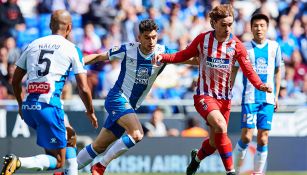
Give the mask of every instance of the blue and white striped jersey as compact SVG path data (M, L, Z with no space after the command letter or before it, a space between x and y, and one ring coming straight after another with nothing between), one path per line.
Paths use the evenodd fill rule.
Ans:
M271 104L275 104L275 90L276 92L275 83L275 69L281 65L282 58L279 44L275 41L270 40L266 40L266 42L262 44L258 44L253 41L245 42L244 44L247 50L248 56L253 67L256 72L259 76L263 83L267 83L272 87L273 93L268 93L257 90L248 80L243 74L243 87L242 104L253 103L259 103L263 102Z
M17 61L16 64L19 67L27 71L26 92L25 101L34 101L43 102L57 107L62 108L61 98L62 90L64 85L70 69L76 74L82 73L86 73L86 70L84 68L84 64L81 51L74 44L67 40L63 36L57 35L51 35L49 36L43 37L35 40L28 46Z
M162 71L167 64L156 65L152 65L151 62L152 59L155 54L168 53L172 53L176 50L168 49L166 46L157 44L154 52L148 55L144 55L139 49L140 43L136 42L132 43L124 44L119 47L114 47L109 50L108 55L110 60L119 59L121 60L121 70L118 79L115 84L113 88L110 90L108 95L116 94L121 92L124 97L129 101L131 106L135 109L139 107L146 96L150 90L156 78Z

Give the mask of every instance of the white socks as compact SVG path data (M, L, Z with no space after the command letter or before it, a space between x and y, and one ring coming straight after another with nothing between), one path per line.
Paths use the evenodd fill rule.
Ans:
M256 154L254 158L254 172L256 173L260 173L264 172L264 170L268 154L268 147L267 145L263 146L261 146L257 145L257 150Z
M75 147L66 147L66 159L64 167L64 174L67 175L77 175L78 173L78 165L76 155L77 154L76 149Z
M93 148L91 143L90 145L88 145L84 148L78 153L77 158L78 168L79 170L83 168L93 161L93 160L98 154Z
M24 169L39 171L50 170L54 170L56 166L57 162L56 158L52 156L43 154L42 154L31 157L19 157L19 159L21 163L21 168Z
M239 173L240 171L240 167L246 155L247 151L248 144L243 143L241 140L239 140L236 145L233 151L234 166L235 170Z
M133 138L129 135L124 135L114 143L110 149L108 149L106 153L103 157L101 161L101 164L106 167L111 161L111 160L115 159L121 155L128 151L128 149L135 145L135 142Z

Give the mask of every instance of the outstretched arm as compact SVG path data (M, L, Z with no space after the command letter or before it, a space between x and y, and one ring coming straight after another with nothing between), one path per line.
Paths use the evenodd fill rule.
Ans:
M101 61L109 60L107 59L109 58L107 52L104 52L100 54L91 54L83 57L85 64L91 64Z
M154 59L152 59L152 63L154 64L165 63L180 63L188 60L193 57L198 57L199 53L198 48L203 39L204 35L205 34L200 34L195 38L189 46L183 50L172 54L165 54L155 55Z

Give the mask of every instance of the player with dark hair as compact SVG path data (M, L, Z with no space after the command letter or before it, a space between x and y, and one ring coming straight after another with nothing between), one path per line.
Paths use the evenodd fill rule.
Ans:
M108 116L103 128L93 143L87 146L80 151L77 157L79 168L82 168L89 164L95 157L102 153L104 153L102 160L91 167L92 175L103 175L108 164L114 159L123 154L136 144L142 140L144 133L140 122L135 112L135 110L139 107L151 88L154 81L167 64L162 64L158 66L151 64L151 61L155 54L174 52L165 46L157 44L158 34L158 25L152 20L142 20L139 25L139 33L138 38L139 42L124 44L118 47L114 47L105 53L86 56L84 61L87 63L93 63L98 61L102 61L118 59L121 60L121 69L119 77L114 86L109 92L105 101L105 107L108 113ZM109 149L108 147L114 142L114 143Z
M257 136L257 150L254 159L254 174L262 174L264 170L265 165L268 154L268 137L272 122L274 110L278 110L278 96L280 88L281 76L280 68L282 61L281 50L279 44L275 41L270 40L266 38L269 22L269 18L263 14L254 14L251 19L251 28L253 35L253 40L244 43L248 53L248 57L254 67L254 69L264 83L270 83L273 87L273 93L262 92L254 88L244 75L243 82L244 87L243 91L241 123L242 132L240 141L239 139L234 150L234 161L237 172L240 172L240 166L247 153L247 148L252 139L255 127L257 126L258 131ZM235 67L234 72L237 72L238 67Z
M87 83L87 79L81 52L74 44L67 40L67 38L72 28L71 17L68 11L62 10L56 10L51 17L50 27L52 31L52 35L40 38L33 41L25 50L19 59L16 63L17 67L14 73L12 83L14 92L19 108L19 113L23 120L31 127L37 131L37 144L45 149L45 154L42 154L30 157L18 157L13 154L5 156L1 175L11 175L18 169L28 169L38 171L59 169L63 167L66 161L69 167L64 167L65 174L74 175L78 173L76 158L65 161L66 156L76 155L76 150L72 147L76 145L72 137L75 133L70 127L66 130L64 123L64 113L61 101L61 93L70 69L75 73L79 94L86 108L86 114L95 128L98 127L97 121L92 103L92 97ZM22 90L21 83L23 78L27 73L27 90L24 99L21 94ZM68 135L69 143L66 139L66 132Z
M199 57L199 77L196 92L194 96L194 104L197 111L206 121L210 128L210 135L209 139L204 140L200 149L196 149L191 152L191 161L187 168L186 175L193 175L197 170L201 161L206 157L214 153L217 148L223 163L227 174L231 175L235 174L232 158L232 145L227 133L227 126L228 124L231 104L231 74L234 63L238 61L244 73L254 86L259 90L271 92L271 88L261 82L258 76L253 70L247 55L246 50L243 45L231 32L234 19L234 13L231 5L225 4L217 6L209 13L211 26L215 30L199 34L186 49L173 54L164 54L156 55L153 64L161 63L177 63L185 61L193 57Z

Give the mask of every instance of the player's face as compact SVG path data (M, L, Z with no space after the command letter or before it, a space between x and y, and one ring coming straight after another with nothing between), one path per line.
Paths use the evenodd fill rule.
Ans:
M214 22L215 33L218 38L227 38L229 37L232 30L233 18L232 16L228 16L228 17L220 19Z
M257 19L259 20L254 20L252 24L251 28L254 38L254 40L258 41L262 41L266 39L266 35L268 28L268 26L265 20L263 19Z
M141 43L141 47L143 53L144 51L144 54L148 54L154 51L157 41L158 37L157 31L155 30L151 31L146 31L140 34L139 34L138 38L140 43Z

